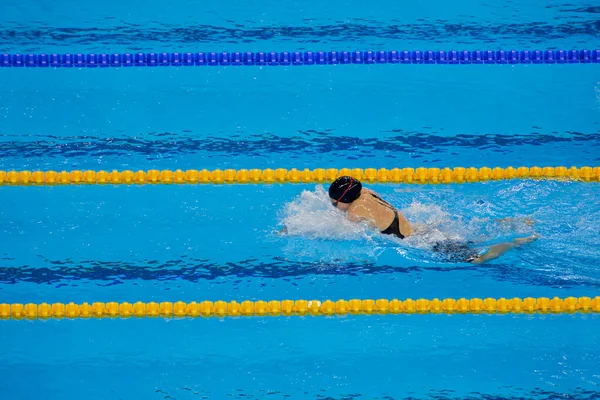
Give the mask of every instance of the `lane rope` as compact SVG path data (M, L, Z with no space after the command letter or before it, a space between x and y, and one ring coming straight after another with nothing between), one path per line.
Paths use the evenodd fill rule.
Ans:
M54 54L0 54L0 67L74 67L78 68L115 67L196 66L289 66L351 64L432 64L449 65L466 64L569 64L600 63L600 50L512 50L460 51L456 50L446 51L419 50L411 51L352 51L258 52L195 52L126 53Z
M62 318L77 319L98 318L161 317L166 318L199 317L304 316L315 316L393 314L526 314L600 313L600 295L594 298L586 297L548 298L544 297L536 298L476 298L419 299L415 300L381 299L324 300L326 301L312 300L235 301L167 302L138 302L134 303L124 302L98 302L77 304L72 302L66 304L56 303L0 304L0 319L11 320Z
M477 168L397 168L389 169L384 168L350 169L323 168L298 170L294 168L289 170L284 168L268 169L185 170L152 170L96 171L91 170L55 171L0 171L0 185L24 186L33 185L45 186L62 185L97 184L101 185L142 184L229 184L322 183L331 182L340 176L351 176L359 180L369 183L441 184L492 181L514 179L566 179L587 182L600 182L600 167L539 167Z

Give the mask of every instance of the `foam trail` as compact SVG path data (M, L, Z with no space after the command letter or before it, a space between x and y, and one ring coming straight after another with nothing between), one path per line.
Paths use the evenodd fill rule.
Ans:
M332 207L330 200L322 185L318 185L314 191L304 190L299 197L286 205L283 212L282 224L287 228L287 234L294 236L302 236L314 239L358 240L372 237L376 233L365 224L358 224L350 221L345 217L344 213Z

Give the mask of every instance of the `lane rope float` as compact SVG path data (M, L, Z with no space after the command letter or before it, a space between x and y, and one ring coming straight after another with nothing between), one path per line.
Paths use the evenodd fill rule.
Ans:
M350 169L323 168L298 170L294 168L289 170L284 168L268 169L185 170L152 170L96 171L91 170L55 171L0 171L0 185L24 186L37 185L41 186L91 184L108 185L137 184L227 184L320 183L333 182L337 177L347 175L368 183L442 184L492 181L514 179L566 179L587 182L600 182L600 167L539 167L478 168L397 168L389 169L384 168Z
M438 64L442 65L471 64L569 64L600 63L600 50L583 50L503 50L469 51L465 50L437 51L428 50L402 51L352 51L258 52L183 52L116 53L84 54L80 53L52 54L0 54L0 67L61 67L92 68L101 67L206 66L288 66L350 64Z
M237 301L165 302L138 302L134 303L98 302L77 304L73 302L67 303L42 304L28 303L0 304L0 319L10 320L62 318L76 319L99 318L160 317L167 318L200 317L303 316L365 315L382 314L527 314L600 313L600 295L593 298L588 297L546 298L493 298L425 299L390 299L356 299L331 301L307 300Z

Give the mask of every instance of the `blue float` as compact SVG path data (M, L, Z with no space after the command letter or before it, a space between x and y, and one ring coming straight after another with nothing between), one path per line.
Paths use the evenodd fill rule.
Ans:
M233 53L232 54L231 61L231 65L236 66L244 65L243 64L243 54L239 52L235 52Z
M472 53L469 51L464 50L466 51L460 51L460 63L463 64L471 64L472 62Z
M544 62L544 55L542 51L538 50L534 50L531 54L532 63L536 64L540 64Z
M293 54L292 52L292 65L297 65L295 66L303 65L302 58L302 53L298 52L294 52Z
M355 51L351 53L351 59L353 64L360 64L364 63L363 54L361 51Z
M37 65L40 67L48 67L49 65L49 59L47 54L39 54L37 60Z
M73 65L76 67L82 68L86 66L86 57L84 54L78 53L77 55L76 53L73 59Z
M50 66L53 67L61 67L62 65L61 56L58 54L54 53L50 55Z
M416 51L411 53L410 51L401 51L399 55L399 59L400 63L404 64L417 63L422 62L422 56L420 51Z
M412 63L414 63L419 64L424 62L423 59L423 54L422 52L417 50L418 51L412 51L411 55L411 59Z
M486 64L494 64L496 60L495 54L493 51L489 50L483 52L483 62Z
M282 65L287 66L291 64L291 57L289 52L281 52L280 54L279 61L279 65Z
M504 64L508 63L506 52L503 50L498 50L495 55L495 59L496 63L500 64Z
M394 50L387 52L387 59L389 63L391 63L395 64L400 62L400 53Z
M194 54L189 52L187 52L183 54L183 65L186 66L193 66L195 62L194 59Z
M331 51L329 52L328 53L328 63L331 64L339 64L339 53L335 51Z
M262 66L267 65L267 60L266 53L262 52L258 52L255 56L255 64L258 65Z
M250 52L247 52L243 54L243 64L246 65L254 65L254 59L255 61L254 53Z
M435 61L439 64L448 64L448 62L447 53L444 51L437 51L435 54Z
M175 66L179 66L183 65L183 58L181 53L176 52L171 54L170 53L171 65Z
M22 54L13 54L11 58L12 63L11 61L12 66L17 67L23 67L24 65L24 58Z
M133 57L130 53L126 53L122 55L122 66L126 67L130 67L134 66Z
M310 51L308 51L304 53L304 57L303 57L305 66L306 65L311 65L315 64L314 55L314 53Z
M550 50L546 50L544 53L544 62L547 63L555 63L556 61L556 56L555 51Z
M170 66L170 54L165 52L163 52L158 55L158 65L161 66Z
M10 67L12 66L11 61L11 55L6 53L2 54L0 54L0 67Z
M110 67L110 59L108 54L103 53L99 55L98 56L98 64L101 68L105 68Z
M111 54L110 57L110 63L112 67L120 67L122 64L122 58L121 54Z
M284 65L367 64L380 63L429 64L529 64L600 63L600 50L562 50L529 50L445 51L379 51L332 51L279 52L271 52L243 53L239 52L181 53L177 52L121 54L60 54L0 54L0 67L75 67L83 68L133 66L190 66L267 65L271 66Z
M37 55L35 54L27 54L25 57L25 66L28 67L37 67Z
M146 59L147 57L145 53L139 52L141 53L136 53L134 56L134 65L139 67L144 66L146 66Z
M459 54L458 52L453 50L454 51L449 51L447 55L448 63L451 64L459 64Z
M278 53L274 52L271 52L267 54L267 64L270 66L275 66L279 65L279 57Z
M231 61L230 54L226 52L222 52L219 56L219 64L223 66L227 66L230 65Z
M324 65L328 63L327 59L327 55L325 52L321 51L320 51L316 53L316 64L320 65Z
M578 63L580 58L580 54L578 50L569 50L567 54L567 58L569 63Z
M87 54L86 57L86 66L90 68L94 68L98 66L98 58L96 54Z
M352 59L351 53L347 51L344 51L340 53L340 63L343 64L350 64L351 62L351 57Z
M217 53L215 52L211 52L207 54L207 65L212 66L218 66L219 64L219 58Z
M147 66L151 66L153 67L158 65L158 54L151 52L152 53L148 53L145 57L141 58L146 62ZM138 64L137 55L136 56L136 66L140 66L140 64Z

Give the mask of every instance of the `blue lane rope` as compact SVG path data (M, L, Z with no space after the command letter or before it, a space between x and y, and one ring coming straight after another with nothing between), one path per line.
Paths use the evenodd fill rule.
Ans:
M340 64L381 64L385 63L400 64L547 64L600 63L600 50L528 50L518 51L514 50L482 51L393 51L381 51L279 52L230 52L166 53L80 54L0 54L0 67L76 67L80 68L111 67L175 66L232 66L251 65L288 66Z

